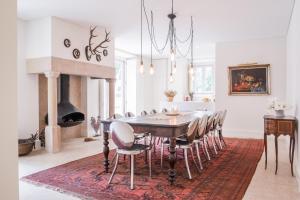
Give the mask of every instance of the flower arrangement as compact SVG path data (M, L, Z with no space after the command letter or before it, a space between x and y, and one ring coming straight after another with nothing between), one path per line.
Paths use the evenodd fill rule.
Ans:
M289 109L289 107L285 102L279 101L278 102L277 98L273 98L273 100L272 98L268 107L271 110L275 111L276 116L280 116L280 117L284 116L284 112L285 110Z
M174 90L166 90L164 93L168 99L169 102L172 102L174 97L175 95L176 97L177 92Z

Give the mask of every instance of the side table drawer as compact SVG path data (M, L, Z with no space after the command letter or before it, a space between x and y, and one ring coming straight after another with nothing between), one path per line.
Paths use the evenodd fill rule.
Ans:
M265 124L264 128L265 130L263 131L267 134L276 134L277 129L276 122L275 120L271 120L265 119L264 124L265 122L264 126Z
M278 121L278 126L277 131L280 136L280 134L287 135L293 135L294 133L294 123L293 121L279 120Z

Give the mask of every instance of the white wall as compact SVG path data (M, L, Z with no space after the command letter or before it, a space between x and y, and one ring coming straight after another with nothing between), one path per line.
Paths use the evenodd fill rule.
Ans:
M1 164L0 177L1 199L14 200L18 200L18 172L17 127L17 50L17 4L16 0L2 0L0 3L0 23L3 28L1 28L0 47L0 58L1 62L0 71L0 90L1 94L0 103L0 131L1 135L0 146L0 152Z
M216 110L228 109L228 115L224 127L225 135L240 137L254 137L263 138L263 115L266 114L266 109L270 96L228 96L228 80L227 67L245 63L251 63L256 62L262 64L271 64L271 88L272 96L277 97L280 99L285 100L286 78L286 38L272 38L268 39L235 42L219 43L216 46Z
M21 20L18 20L18 49L17 53L18 77L18 120L17 119L18 125L18 132L19 138L26 138L30 137L30 134L33 134L38 130L39 126L39 112L38 107L39 109L38 94L38 75L26 74L26 41L25 26L25 22Z
M88 43L90 35L90 29L89 25L85 25L79 24L55 17L51 17L51 31L52 49L51 56L58 57L67 59L74 60L72 53L73 49L76 48L80 50L80 57L77 61L87 62L112 67L114 67L114 40L112 31L110 34L110 41L111 42L104 44L108 46L108 56L102 56L101 62L98 62L94 55L88 62L85 55L85 47ZM95 38L91 41L95 46L104 40L105 34L105 28L98 26L93 34L99 36ZM71 47L67 48L63 45L63 41L67 38L71 40ZM111 30L107 29L108 33Z
M299 65L300 67L300 54L299 56L300 48L300 1L296 0L294 9L287 37L287 95L289 103L297 109L293 109L297 112L294 113L299 120L300 118L300 114L299 110L300 106L300 94L299 89L300 81L299 77L300 73ZM296 165L295 166L295 170L298 182L299 188L300 191L300 142L299 137L296 133L296 150L295 161ZM298 134L299 132L299 125L298 127Z

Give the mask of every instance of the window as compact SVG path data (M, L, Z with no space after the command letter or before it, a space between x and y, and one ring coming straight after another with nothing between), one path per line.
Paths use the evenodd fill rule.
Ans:
M115 94L115 113L122 114L129 111L135 113L136 111L136 68L137 64L136 59L128 58L129 59L125 59L119 58L115 60L116 73Z
M121 114L125 112L125 75L126 65L126 61L120 59L116 59L118 60L115 60L116 74L115 93L115 113Z
M190 87L190 91L193 95L193 99L196 100L200 100L204 97L213 97L215 92L214 68L214 66L213 62L202 62L194 64L194 74L192 78L190 75L189 81Z

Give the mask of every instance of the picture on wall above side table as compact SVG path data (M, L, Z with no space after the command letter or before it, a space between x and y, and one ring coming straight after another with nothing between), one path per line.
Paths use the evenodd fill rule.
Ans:
M230 95L265 95L269 95L271 94L271 90L270 69L270 64L242 64L244 65L232 66L228 67L229 96Z

